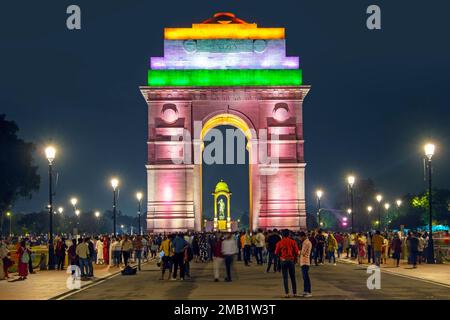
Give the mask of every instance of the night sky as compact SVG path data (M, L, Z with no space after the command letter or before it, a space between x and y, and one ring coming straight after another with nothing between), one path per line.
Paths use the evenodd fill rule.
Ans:
M163 56L163 27L188 27L194 22L201 22L219 11L231 11L238 17L261 26L286 28L288 55L299 55L305 84L313 86L303 105L307 195L307 206L314 205L313 191L320 185L325 191L324 206L332 206L336 194L345 187L345 176L352 170L358 178L372 178L385 195L392 199L409 192L423 191L422 146L429 138L437 144L434 166L435 186L450 187L450 152L448 147L450 134L450 81L449 2L399 1L284 1L212 0L204 1L16 1L3 2L0 7L0 111L19 124L20 137L37 144L35 159L42 177L42 187L31 200L22 199L13 210L26 212L44 209L47 202L46 160L42 149L50 140L59 148L54 168L60 173L54 205L69 207L69 199L73 194L79 198L79 207L84 210L110 208L112 193L108 180L115 174L121 181L119 208L126 214L136 214L135 191L146 189L146 150L147 106L138 88L146 83L149 56ZM366 27L366 7L371 4L379 4L382 11L382 31L369 31ZM82 12L82 30L69 32L66 27L66 7L71 4L80 5ZM245 193L246 183L234 183L232 193ZM246 208L245 200L234 199L234 205ZM218 181L211 174L211 186ZM236 173L229 180L240 179Z

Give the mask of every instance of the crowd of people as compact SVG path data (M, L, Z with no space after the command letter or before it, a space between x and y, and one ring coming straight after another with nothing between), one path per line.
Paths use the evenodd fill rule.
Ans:
M259 230L255 232L244 231L232 233L202 233L198 232L165 234L130 235L80 237L69 240L62 236L56 236L54 240L54 270L64 270L68 266L78 266L82 279L94 278L94 265L107 265L118 268L124 268L134 262L140 270L141 262L154 260L161 270L161 280L168 279L172 281L190 279L190 262L203 263L213 262L213 281L220 281L220 269L225 268L224 281L231 282L233 278L232 269L233 260L242 261L245 266L250 266L254 260L266 272L281 272L286 297L289 297L289 278L293 296L297 296L297 290L295 273L296 265L300 266L304 287L302 297L312 297L309 270L310 265L321 266L326 261L332 265L336 265L337 258L354 259L361 264L366 262L378 265L388 263L388 258L392 258L397 267L402 259L406 259L414 268L425 260L427 247L428 235L409 231L405 236L399 232L381 233L381 231L362 233L327 232L321 229L308 232L291 232L287 230ZM31 242L28 237L18 240L16 248L19 280L25 280L29 273L33 273ZM11 260L7 240L2 240L0 247L3 277L9 278L8 269L15 263Z

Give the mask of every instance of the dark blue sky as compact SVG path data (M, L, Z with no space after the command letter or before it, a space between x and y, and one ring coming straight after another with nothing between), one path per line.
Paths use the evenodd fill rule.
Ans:
M134 192L146 188L146 132L147 106L138 89L139 85L145 85L149 56L162 56L163 30L165 26L185 26L202 21L218 11L230 11L245 20L264 26L286 26L288 55L300 55L305 83L313 86L304 103L304 130L307 167L307 201L311 206L312 194L317 185L325 189L324 206L332 205L332 197L344 187L346 173L352 170L360 178L371 177L385 194L393 198L408 192L418 192L424 188L422 169L422 145L428 138L438 143L435 159L435 185L449 188L450 174L449 160L450 110L448 94L450 86L449 2L399 1L283 1L244 0L202 1L7 1L0 5L0 111L19 124L21 137L37 144L36 162L40 167L43 187L32 199L19 201L14 209L26 211L44 209L47 199L45 163L41 149L51 139L59 148L55 165L60 174L55 204L67 206L70 195L79 196L81 209L109 209L111 200L109 177L116 175L121 178L120 208L127 214L135 213ZM66 6L77 3L82 8L82 31L68 31L65 26ZM366 7L371 4L379 4L382 10L382 31L366 30Z

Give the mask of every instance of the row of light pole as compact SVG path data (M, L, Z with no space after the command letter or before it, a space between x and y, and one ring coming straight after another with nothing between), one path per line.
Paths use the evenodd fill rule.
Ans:
M435 152L435 144L429 143L424 146L424 150L428 181L429 224L428 256L427 259L428 263L434 263L434 244L432 234L432 158ZM350 207L347 211L351 216L351 231L353 234L354 228L354 204L353 189L355 181L356 180L354 175L349 175L347 178L348 190L350 199ZM323 191L319 188L316 192L317 206L317 217L319 228L322 224L320 219L321 203L321 199L323 195ZM383 196L379 193L375 198L378 203L378 228L381 229L381 221L382 207L381 203ZM402 200L398 199L395 202L398 209L402 204ZM385 210L388 211L391 206L387 201L384 205ZM373 207L370 205L366 208L369 214L373 211Z
M48 263L48 267L50 270L54 269L55 265L53 241L53 194L53 162L56 156L56 148L52 146L47 146L45 149L45 155L48 161L49 194L48 210L49 214L49 237L48 256L49 258ZM117 235L116 228L116 217L117 195L117 189L119 185L119 180L116 178L112 178L110 182L113 189L113 231L114 235ZM139 234L141 235L141 201L143 196L142 192L137 192L136 197L138 201ZM81 211L77 208L78 198L71 198L70 201L72 205L75 214L78 218ZM96 211L95 214L98 219L100 216L100 212ZM57 209L61 213L63 212L63 208L61 207ZM11 220L10 222L10 235L11 233Z

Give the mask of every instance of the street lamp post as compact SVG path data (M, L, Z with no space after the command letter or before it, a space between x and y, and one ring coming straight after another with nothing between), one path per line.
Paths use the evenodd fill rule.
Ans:
M76 206L78 202L78 199L74 197L73 196L70 200L70 202L73 208L74 212L77 217L76 216L77 233L78 235L78 221L77 208Z
M137 192L136 195L136 197L138 201L138 234L141 235L142 235L141 228L141 202L143 195L141 192Z
M99 220L100 222L100 213L99 211L95 211L95 212L94 214L97 219L97 229L99 230L96 230L100 233L99 227L100 223Z
M319 190L316 191L317 201L318 209L317 213L318 225L320 229L320 218L321 202L321 198L323 194L323 191L319 189Z
M11 212L8 211L6 214L6 215L9 219L9 237L12 237L12 216Z
M119 184L119 180L117 178L113 178L112 180L111 178L111 185L113 189L113 233L115 237L117 235L116 230L116 191Z
M353 186L355 181L355 177L352 175L351 175L347 177L348 187L349 185L350 199L351 218L351 233L355 232L354 231L354 207L353 190Z
M381 194L378 194L376 197L376 199L378 203L378 228L382 227L381 226L381 202L383 198Z
M432 165L431 161L434 154L435 148L434 144L429 143L424 146L425 155L427 159L426 160L428 171L428 191L429 213L429 233L427 263L430 264L435 264L434 251L434 245L432 233Z
M389 217L389 213L390 205L389 203L385 203L384 206L386 210L386 217ZM387 227L388 226L385 226L385 230ZM380 224L380 228L381 230L381 226Z
M49 189L49 202L48 206L49 216L49 238L48 245L49 243L48 250L48 270L55 270L54 259L53 233L53 201L52 178L53 180L52 173L52 165L55 158L56 153L56 149L52 146L48 146L45 150L46 157L49 163L48 167Z
M367 208L368 214L370 215L373 209L373 208L370 204ZM370 217L369 219L369 230L367 231L370 231L370 226L371 222L370 221Z
M77 221L77 233L79 233L78 227L79 228L80 215L81 211L79 209L75 209L75 214L77 218L76 217Z

